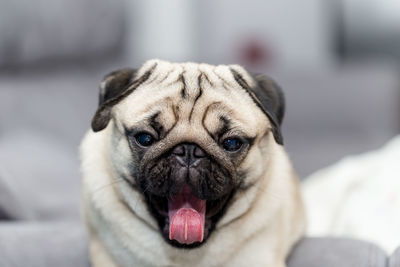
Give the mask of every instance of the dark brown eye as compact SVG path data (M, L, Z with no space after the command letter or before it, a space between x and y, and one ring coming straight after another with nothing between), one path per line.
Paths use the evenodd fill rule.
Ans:
M223 147L226 151L233 152L237 151L242 147L243 143L239 138L228 138L224 140L222 144Z
M142 133L138 133L136 136L135 134L135 138L138 144L144 147L146 147L150 146L154 143L155 139L154 138L151 134L143 132Z

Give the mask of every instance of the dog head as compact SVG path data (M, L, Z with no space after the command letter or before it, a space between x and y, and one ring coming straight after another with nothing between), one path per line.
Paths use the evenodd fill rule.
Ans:
M284 98L278 86L266 76L250 74L240 66L234 65L213 66L204 64L184 63L171 63L163 61L151 60L138 70L128 69L118 70L106 76L100 86L100 94L99 107L92 121L92 130L97 132L111 126L110 151L110 161L116 176L124 179L129 187L140 192L152 217L157 221L161 233L167 242L176 247L192 248L203 244L211 234L226 211L232 207L234 196L255 184L264 171L265 153L270 145L283 145L280 127L284 112Z

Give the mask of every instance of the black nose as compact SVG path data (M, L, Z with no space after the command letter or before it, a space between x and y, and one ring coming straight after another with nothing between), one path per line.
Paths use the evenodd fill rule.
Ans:
M183 166L189 167L192 166L196 166L200 161L200 159L206 157L206 152L197 145L192 143L183 143L178 145L172 150L172 152L176 157L179 163Z

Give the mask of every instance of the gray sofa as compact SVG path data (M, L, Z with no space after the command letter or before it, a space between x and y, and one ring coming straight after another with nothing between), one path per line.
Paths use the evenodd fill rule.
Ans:
M90 119L96 107L97 97L97 84L105 70L114 66L107 66L97 69L87 69L83 71L65 70L58 72L23 73L3 76L0 80L0 243L0 266L18 267L23 266L41 267L50 266L88 266L85 230L80 218L80 185L79 164L77 152L80 139L89 126ZM292 267L335 266L399 266L400 250L390 257L379 248L367 242L357 240L325 237L327 238L306 238L297 245L288 260L288 265ZM286 127L288 148L294 159L302 155L304 164L310 162L302 171L319 167L313 161L317 156L302 148L304 140L297 140L291 136L289 129L296 132L294 124ZM287 114L287 124L294 120L293 113L300 117L307 117L303 107L296 106L292 100L288 100L291 112ZM315 122L315 126L309 126L297 132L308 138L312 135L316 128L325 126ZM351 136L358 137L350 128L347 143L351 141ZM305 92L304 85L297 83L296 89ZM330 142L334 145L336 140L325 137ZM335 156L326 152L327 159ZM316 144L308 140L310 147ZM345 149L361 149L357 146ZM340 153L339 148L331 153ZM313 153L320 153L316 147ZM338 138L334 133L330 138Z
M17 1L6 0L1 2L0 17L0 57L0 267L89 266L87 251L87 240L80 216L80 183L78 151L79 141L89 126L91 117L96 109L98 84L103 75L113 69L126 66L124 58L124 33L117 29L124 29L123 1L95 1L52 1L55 12L48 11L47 6L50 2L45 0L36 1L23 9ZM341 156L377 148L398 132L397 123L399 106L397 69L379 65L366 66L350 66L340 70L320 70L316 72L286 72L271 69L270 74L279 82L286 92L288 105L283 131L288 151L301 177L338 160ZM392 255L387 255L378 247L365 241L327 237L323 238L304 238L294 249L288 260L289 267L334 267L400 266L400 249ZM34 16L29 7L46 15L42 17ZM17 7L17 15L11 16L6 12ZM46 17L58 17L56 21L46 21Z

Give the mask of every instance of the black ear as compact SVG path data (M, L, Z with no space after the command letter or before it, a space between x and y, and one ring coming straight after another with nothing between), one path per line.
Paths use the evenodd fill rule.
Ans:
M264 112L269 118L272 123L273 128L272 129L275 140L277 143L283 145L283 139L280 126L281 126L283 120L285 109L285 101L283 92L279 86L270 78L264 75L258 74L253 74L252 76L256 83L256 87L250 88L261 104Z
M108 124L111 118L111 108L121 99L119 99L128 89L132 83L136 72L136 70L132 69L122 69L110 73L106 75L100 85L99 101L99 105L95 115L92 120L91 126L94 132L100 131L104 129Z
M285 102L284 95L282 91L278 85L270 78L264 75L258 74L250 74L255 82L255 86L249 86L246 81L240 73L233 69L232 68L232 72L236 81L247 91L253 100L257 105L267 116L271 122L272 126L272 130L274 137L275 141L279 144L283 145L283 139L280 126L283 120L285 109Z
M253 79L257 82L257 86L254 88L252 88L254 93L266 109L270 111L275 118L280 127L283 120L285 109L285 100L283 92L280 87L280 86L275 83L272 79L264 75L258 74L254 74Z

